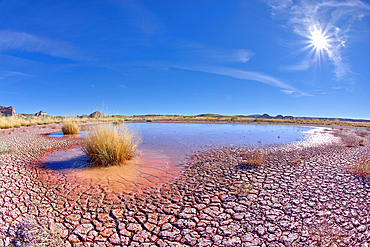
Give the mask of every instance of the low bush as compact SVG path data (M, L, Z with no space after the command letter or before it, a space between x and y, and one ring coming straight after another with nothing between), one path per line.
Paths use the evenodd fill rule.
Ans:
M367 155L363 155L359 157L356 163L352 165L349 169L349 171L355 174L368 178L370 177L370 157Z
M19 217L16 226L15 237L12 242L13 246L51 246L49 247L65 246L61 235L62 228L58 225L54 223L50 224L50 228L46 225L40 225L38 221L36 220L35 216L26 214Z
M346 137L347 138L342 137L342 141L345 145L347 147L355 147L356 145L356 141L353 140Z
M362 132L356 132L357 135L361 137L364 137L368 135L368 133Z
M137 132L131 129L126 125L114 126L110 125L106 125L97 127L90 131L85 138L86 144L84 151L87 155L92 165L99 166L108 166L121 164L133 157L138 145L140 141L140 138Z
M0 143L0 153L10 153L12 151L10 146L5 143Z
M78 132L78 127L77 123L73 122L67 122L62 125L62 131L63 133L68 135L69 134L77 134Z
M245 163L247 163L249 165L257 166L263 164L263 161L264 163L266 156L259 152L259 151L256 151L252 152L246 152L242 153L242 157Z

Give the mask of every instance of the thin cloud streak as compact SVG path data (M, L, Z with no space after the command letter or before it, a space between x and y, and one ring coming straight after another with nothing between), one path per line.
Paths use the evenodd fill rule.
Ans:
M254 55L253 51L246 49L227 49L216 47L212 47L197 43L189 41L179 41L177 42L173 42L173 49L177 50L181 55L186 57L189 56L194 57L198 57L203 60L209 59L213 62L238 62L245 63L251 59Z
M330 46L325 52L334 66L334 74L337 81L342 80L352 82L355 74L351 69L350 64L345 59L342 53L347 46L353 22L359 21L366 16L370 15L370 5L359 0L338 1L334 0L327 1L323 0L319 1L295 1L287 0L283 1L269 0L268 4L271 8L271 12L274 18L278 18L287 19L287 26L291 28L294 32L308 39L311 32L315 29L323 30L323 32L329 36Z
M27 76L27 77L31 76L31 75L24 73L16 71L11 71L1 70L0 73L0 80L2 80L8 77L15 76Z
M305 71L309 69L311 67L312 63L309 59L306 59L296 64L282 66L279 68L283 71Z
M82 52L69 43L64 41L55 40L47 38L39 37L35 35L23 32L18 32L10 30L0 30L0 52L12 50L18 50L28 52L38 52L52 56L56 57L63 58L80 61L86 59L82 54Z
M282 89L281 91L286 94L295 94L301 96L308 96L308 95L293 87L283 82L276 78L258 72L252 71L247 71L230 68L224 67L217 67L219 66L211 67L204 67L200 66L196 67L176 66L171 66L179 69L195 71L221 75L243 80L250 80L259 82L267 84L271 86L277 87Z

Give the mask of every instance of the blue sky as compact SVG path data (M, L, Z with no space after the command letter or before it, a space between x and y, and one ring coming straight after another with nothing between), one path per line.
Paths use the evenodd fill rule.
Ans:
M86 114L99 110L110 115L170 114L193 115L204 113L215 113L229 115L244 114L260 114L323 117L337 117L370 119L370 3L358 0L302 1L281 0L225 1L206 0L166 1L120 1L116 0L100 1L51 1L1 0L0 5L0 105L15 107L17 112L32 113L42 110L51 115L72 116Z

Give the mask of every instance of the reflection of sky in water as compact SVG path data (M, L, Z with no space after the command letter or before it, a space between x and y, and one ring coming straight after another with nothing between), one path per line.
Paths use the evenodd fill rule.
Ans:
M175 161L183 161L186 155L198 150L214 146L233 145L260 145L281 144L304 140L308 134L303 133L313 128L309 127L278 125L272 125L228 124L210 124L188 123L130 123L129 126L139 132L142 138L142 141L138 149L144 153L151 151L164 154ZM62 137L61 132L49 135L53 137ZM86 132L81 132L80 136L84 136Z

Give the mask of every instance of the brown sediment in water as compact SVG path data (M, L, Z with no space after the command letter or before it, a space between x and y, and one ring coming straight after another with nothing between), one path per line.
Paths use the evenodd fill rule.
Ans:
M162 153L154 151L146 151L148 152L136 154L133 159L127 160L124 164L107 167L88 167L88 163L84 165L83 169L78 169L78 165L76 170L71 169L63 171L66 181L77 184L81 184L85 186L97 186L107 191L116 192L138 192L147 187L157 187L179 176L184 167L178 164ZM85 155L81 149L76 149L63 152L58 152L51 156L45 158L45 162L51 164L65 160L67 162L72 158L83 156Z

